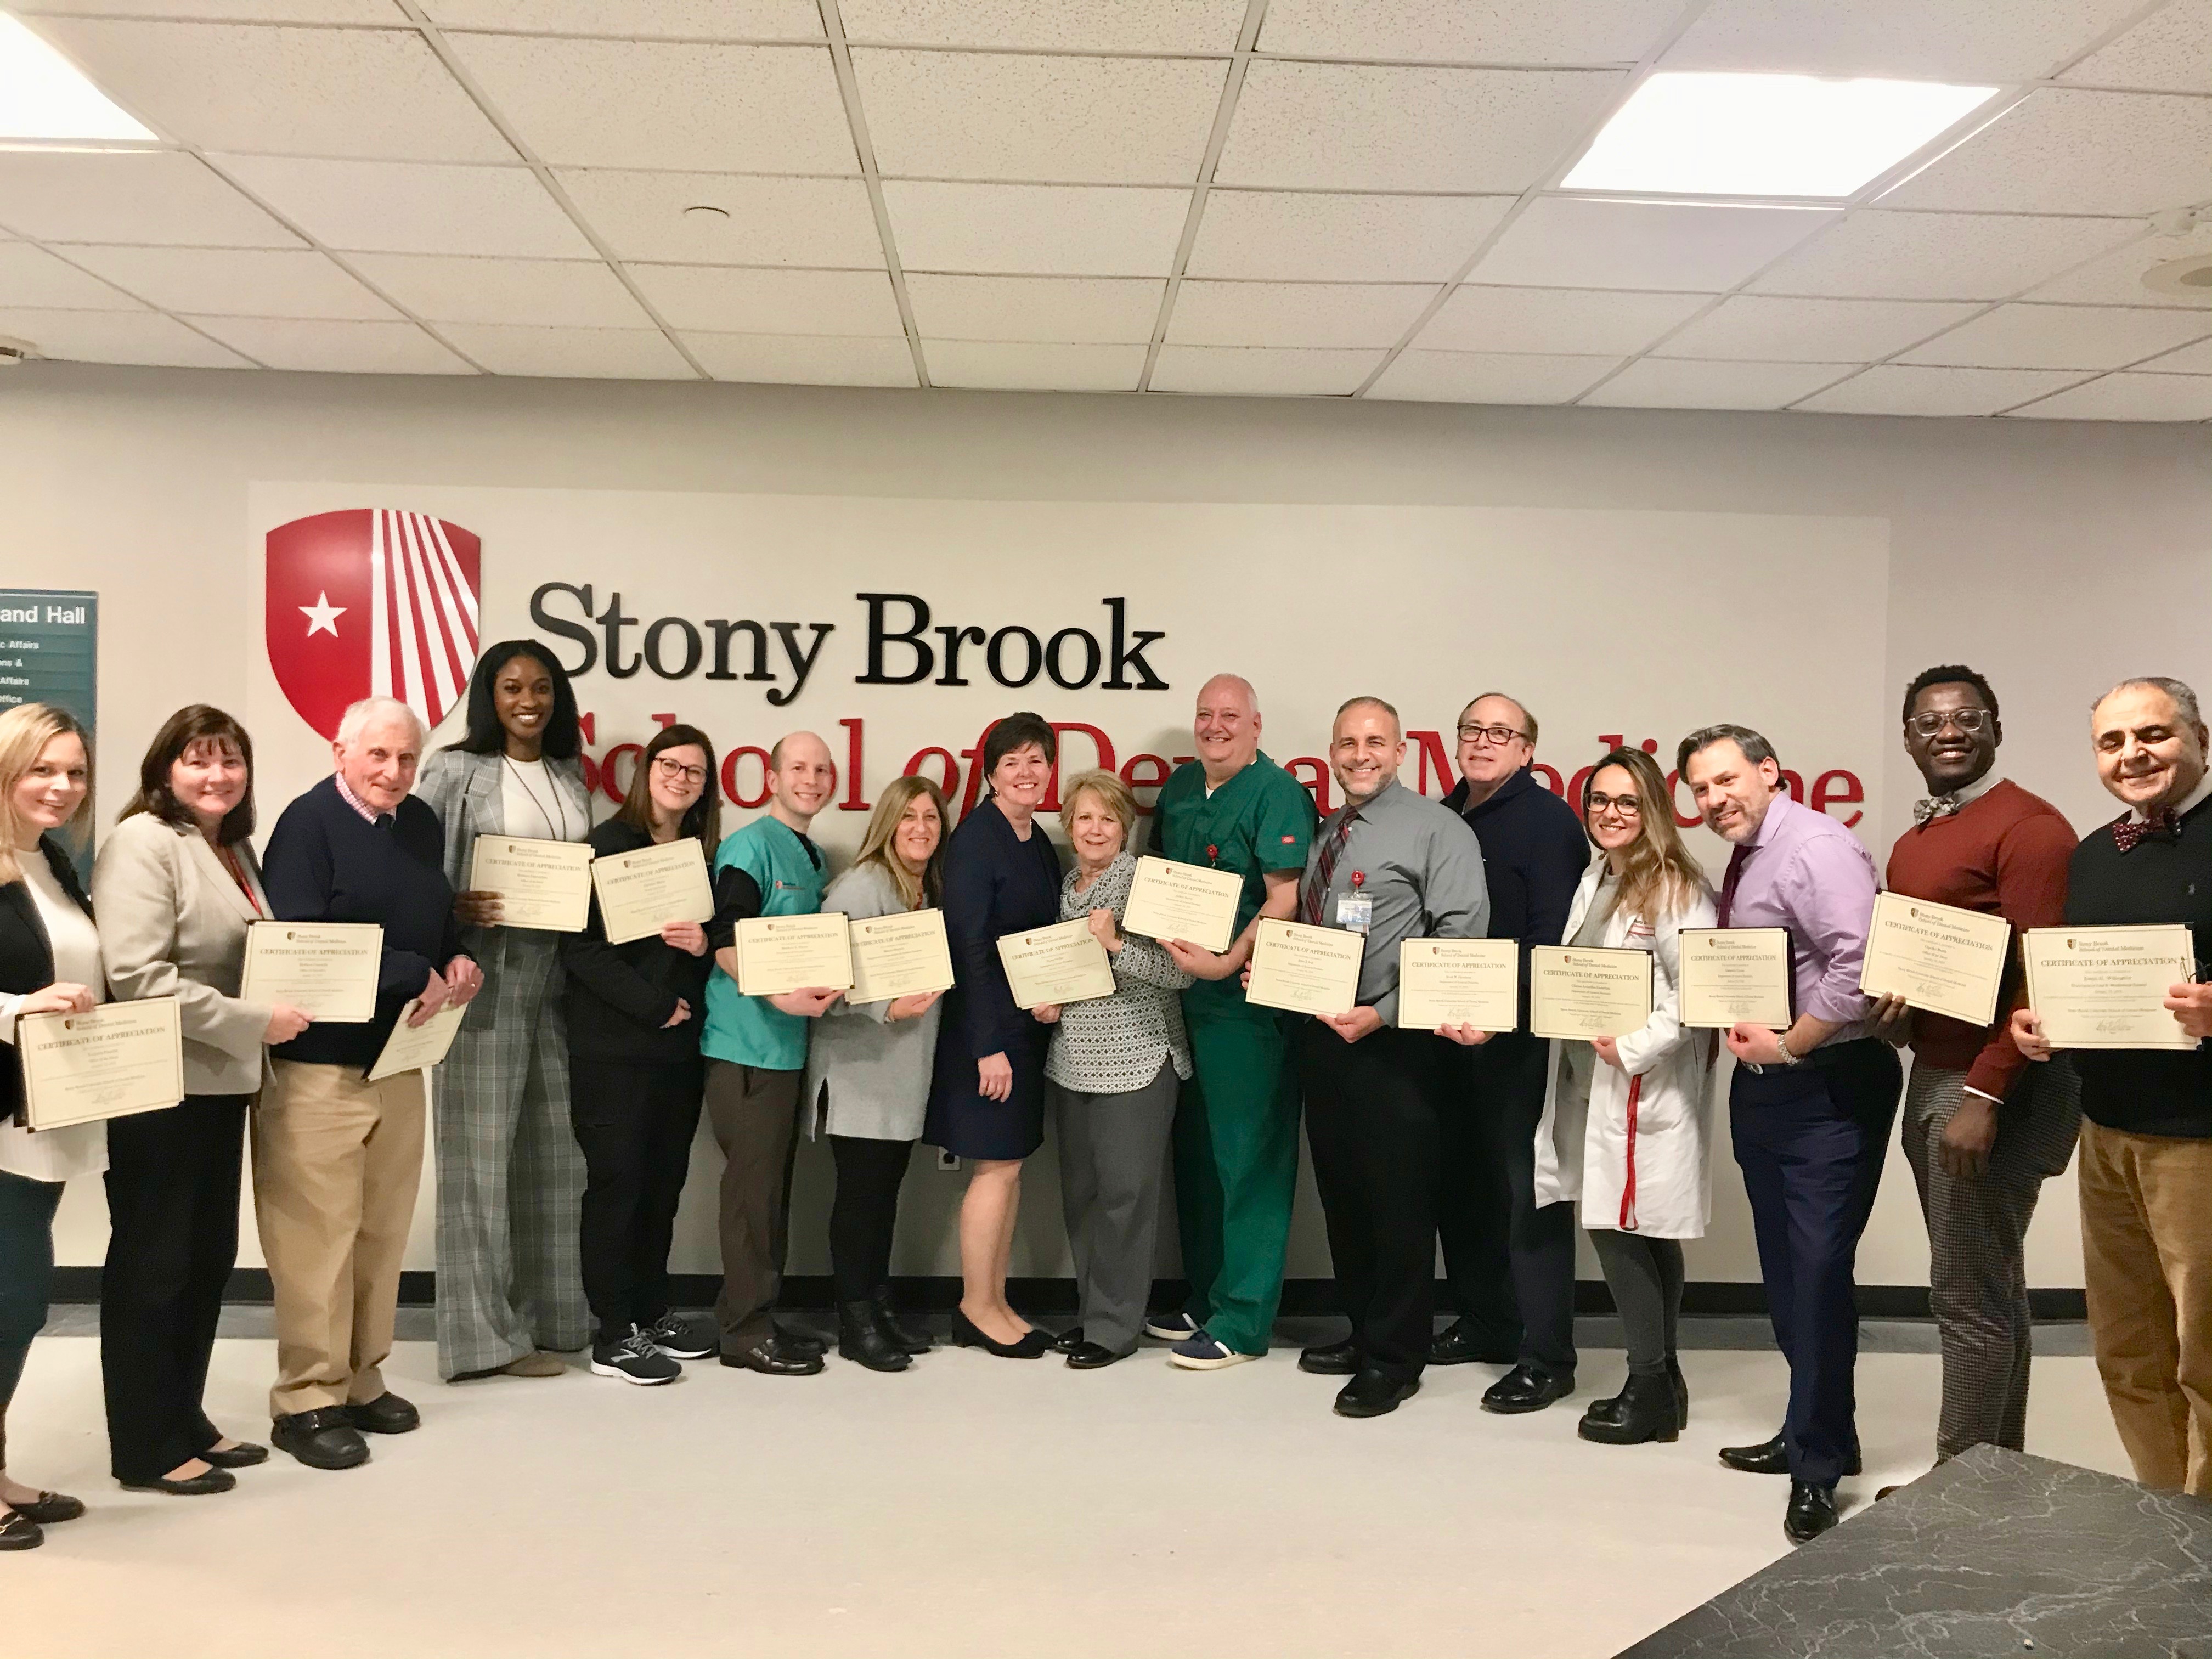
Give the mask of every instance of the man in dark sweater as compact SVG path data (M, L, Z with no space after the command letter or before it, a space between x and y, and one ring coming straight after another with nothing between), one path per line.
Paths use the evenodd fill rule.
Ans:
M1465 1051L1463 1082L1442 1121L1438 1230L1456 1322L1433 1340L1431 1364L1488 1361L1514 1367L1481 1398L1485 1409L1510 1413L1537 1411L1572 1391L1577 1356L1573 1339L1576 1231L1572 1203L1534 1206L1534 1135L1543 1109L1550 1045L1519 1029ZM1560 945L1571 902L1592 853L1575 809L1536 782L1530 769L1539 729L1534 717L1516 699L1492 691L1477 697L1461 714L1456 730L1462 779L1443 804L1462 814L1480 841L1491 899L1490 936L1520 940L1521 1018L1525 1026L1530 945Z
M2081 1079L2080 1196L2088 1316L2098 1365L2118 1432L2142 1485L2212 1498L2212 1054L2201 1040L2212 1034L2212 985L2175 984L2164 1002L2197 1048L2079 1050L2070 1056ZM2212 950L2212 783L2207 774L2207 732L2193 691L2176 679L2145 678L2123 682L2096 703L2092 714L2093 744L2102 782L2130 811L2083 840L2070 862L2066 926L2182 924L2191 928L2200 980ZM2014 1041L2032 1060L2047 1060L2051 1050L2033 1008L2013 1016Z
M410 1000L416 1025L445 1006L468 1002L482 983L476 963L461 951L453 892L441 871L442 831L431 808L410 796L426 733L406 704L376 696L347 709L333 746L335 774L288 805L270 836L263 874L274 920L380 924L384 931L375 1016L366 1023L320 1023L271 1051L272 1075L255 1109L252 1140L257 1214L275 1303L279 1376L271 1395L275 1444L314 1468L354 1468L369 1456L362 1432L404 1433L419 1425L416 1407L386 1389L380 1369L392 1346L401 1262L420 1181L427 1103L426 1073L411 1070L373 1083L364 1079Z

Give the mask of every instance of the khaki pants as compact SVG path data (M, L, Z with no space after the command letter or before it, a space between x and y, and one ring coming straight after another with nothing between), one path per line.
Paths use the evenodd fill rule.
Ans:
M272 1284L279 1377L270 1396L272 1417L374 1400L386 1391L380 1368L391 1349L401 1266L422 1174L426 1108L423 1073L411 1072L368 1084L353 1066L277 1060L252 1115L252 1158L258 1229Z
M2212 1139L2146 1137L2083 1121L2080 1145L2080 1193L2087 1310L2098 1365L2115 1423L2142 1485L2212 1497Z

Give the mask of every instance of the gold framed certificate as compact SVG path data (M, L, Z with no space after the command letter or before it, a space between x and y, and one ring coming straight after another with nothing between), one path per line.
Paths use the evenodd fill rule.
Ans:
M1243 895L1243 878L1232 872L1150 856L1139 857L1121 922L1122 931L1158 940L1180 939L1217 953L1225 951L1234 939L1237 912Z
M1110 957L1090 929L1087 918L1079 918L1042 928L1000 937L997 945L1014 1003L1024 1009L1095 1000L1111 995L1115 988Z
M444 1005L419 1027L410 1027L407 1023L419 1006L419 1000L407 1003L380 1054L364 1074L364 1080L373 1082L406 1072L426 1069L444 1060L470 1005Z
M1467 1024L1480 1031L1498 1033L1514 1030L1518 1024L1519 946L1512 939L1407 939L1400 944L1398 1024L1401 1028L1433 1031L1443 1024Z
M501 926L568 933L582 932L587 924L592 887L593 852L587 843L479 835L473 845L467 885L471 890L497 894L501 906Z
M1618 1037L1642 1029L1652 1012L1653 960L1650 953L1632 949L1539 946L1531 949L1529 1029L1534 1036L1548 1039L1589 1041L1600 1036Z
M1793 1023L1790 938L1785 928L1685 928L1680 932L1680 1018L1683 1026L1694 1029L1727 1029L1741 1023L1785 1031Z
M1347 1014L1357 1006L1358 982L1367 939L1363 933L1261 917L1257 924L1247 1000L1255 1005L1328 1018Z
M854 1003L872 1003L949 989L955 981L942 912L930 908L850 921L849 927L853 981L847 1000Z
M1994 1020L2008 958L2012 927L2004 918L1883 891L1877 895L1864 953L1860 988L1870 995L1897 994L1912 1007L1984 1027Z
M337 923L255 921L248 926L240 997L241 1000L267 1006L284 1004L298 1009L320 1023L365 1023L374 1017L381 966L382 927L375 923Z
M740 992L748 996L769 997L803 989L846 989L854 981L847 916L835 912L739 920L735 927Z
M23 1079L25 1121L33 1130L52 1129L165 1109L185 1098L180 1026L175 999L164 997L102 1004L86 1013L39 1013L18 1018L15 1036Z
M607 943L617 945L654 935L669 922L706 922L714 917L714 902L703 847L696 836L684 836L666 843L597 857L589 866L592 886L597 895Z
M2038 1016L2046 1038L2055 1048L2193 1049L2198 1046L2162 1003L2171 986L2195 980L2192 936L2181 924L2030 928L2022 934L2029 1006Z

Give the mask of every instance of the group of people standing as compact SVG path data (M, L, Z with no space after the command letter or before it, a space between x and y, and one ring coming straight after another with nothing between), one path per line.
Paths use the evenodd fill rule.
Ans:
M1443 803L1400 782L1404 729L1395 708L1356 696L1337 711L1328 763L1342 805L1317 824L1313 796L1264 752L1254 688L1218 675L1200 690L1193 757L1163 786L1150 815L1153 854L1236 876L1234 937L1224 952L1122 927L1143 815L1124 781L1105 770L1060 775L1052 725L1033 713L997 722L981 750L984 798L957 823L932 781L889 784L873 806L859 854L833 878L811 829L836 792L836 764L818 737L785 736L771 750L767 810L725 838L713 744L690 726L660 729L644 749L618 811L595 828L580 767L576 701L551 651L532 640L492 646L480 659L453 746L426 757L422 722L403 703L369 698L346 711L331 775L286 807L257 863L250 738L204 705L180 709L157 734L86 893L77 882L90 798L88 741L65 712L28 704L0 715L0 1120L15 1117L15 1023L22 1015L175 995L185 1038L187 1097L178 1107L85 1127L40 1131L0 1121L0 1420L41 1324L62 1183L105 1167L112 1234L103 1283L102 1364L114 1475L126 1486L179 1494L227 1491L267 1449L228 1437L201 1407L248 1139L278 1329L272 1441L303 1464L343 1469L367 1461L366 1435L409 1432L420 1413L385 1385L404 1248L429 1122L428 1073L368 1079L394 1024L466 1006L438 1075L436 1152L440 1374L449 1381L565 1372L560 1353L589 1346L592 1371L636 1383L673 1382L682 1359L792 1377L821 1371L827 1346L777 1319L793 1146L825 1137L836 1168L829 1221L840 1349L845 1358L896 1372L933 1339L893 1306L890 1249L915 1146L927 1141L968 1165L952 1341L998 1357L1114 1364L1156 1337L1176 1367L1214 1371L1268 1351L1285 1258L1304 1109L1346 1338L1304 1350L1300 1366L1342 1380L1334 1410L1352 1419L1395 1410L1431 1364L1481 1362L1506 1367L1481 1404L1529 1413L1577 1386L1573 1333L1577 1219L1595 1249L1627 1335L1627 1375L1578 1425L1589 1440L1671 1441L1688 1416L1678 1353L1684 1243L1704 1231L1710 1207L1713 1034L1685 1027L1678 994L1684 927L1784 928L1792 940L1793 1021L1717 1034L1734 1060L1729 1128L1753 1212L1768 1309L1790 1376L1782 1430L1771 1441L1721 1450L1729 1468L1789 1477L1785 1531L1800 1541L1834 1525L1839 1480L1856 1474L1855 1257L1903 1094L1905 1142L1931 1237L1931 1300L1943 1340L1939 1460L1972 1444L2021 1445L2032 1322L2022 1249L2041 1182L2065 1165L2081 1130L2085 1273L2098 1364L2139 1479L2212 1492L2212 1058L2193 1052L2085 1051L2054 1058L2015 982L1984 1030L1858 989L1875 896L1874 860L1848 830L1784 789L1774 749L1759 732L1711 726L1685 738L1671 778L1641 749L1616 749L1586 773L1572 803L1537 784L1537 723L1526 704L1486 692L1458 722L1461 782ZM2136 680L2098 701L2094 752L2106 785L2129 811L2078 845L2063 816L1998 773L1995 691L1978 673L1946 665L1917 677L1904 696L1903 740L1930 791L1888 864L1899 892L2002 916L2015 927L2178 921L2212 939L2207 731L2179 682ZM714 915L621 945L504 925L500 895L466 885L471 848L484 835L589 842L597 854L696 838L711 859ZM742 920L841 911L854 920L941 910L954 969L948 992L860 1005L831 988L748 997L738 989L734 932ZM246 930L256 920L379 922L385 930L375 1018L341 1025L240 1000ZM1521 941L1522 1030L1407 1030L1397 1023L1399 944L1419 937ZM1652 1013L1641 1030L1593 1043L1533 1037L1526 1029L1529 946L1638 949L1653 957ZM1025 1164L1054 1123L1080 1308L1074 1327L1048 1333L1010 1303L1006 1285ZM1246 999L1252 947L1263 917L1366 935L1355 1007L1329 1018L1281 1015ZM702 1115L723 1155L717 1220L725 1277L712 1329L671 1308L667 1261L678 1204ZM1003 935L1080 921L1108 954L1114 991L1066 1007L1015 1003L995 944ZM0 1548L38 1543L76 1500L14 1482L0 1438ZM1149 1306L1170 1166L1188 1294L1180 1310ZM1676 780L1731 851L1717 893L1676 828ZM2177 987L2167 1002L2191 1035L2212 1035L2212 988ZM1066 868L1040 818L1056 784ZM1436 1249L1455 1321L1436 1329Z

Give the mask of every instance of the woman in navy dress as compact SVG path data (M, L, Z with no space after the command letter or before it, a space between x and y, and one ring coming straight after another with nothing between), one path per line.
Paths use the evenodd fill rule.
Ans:
M958 1219L963 1294L952 1323L953 1340L1003 1357L1036 1358L1048 1351L1052 1339L1018 1315L1006 1302L1006 1284L1018 1206L1023 1162L1042 1145L1044 1103L1043 1065L1056 1008L1019 1009L1012 1000L996 946L1003 935L1051 925L1058 920L1060 872L1057 854L1033 814L1048 793L1056 752L1055 734L1039 715L1022 712L997 722L985 738L981 759L989 793L953 831L945 856L943 910L957 982L945 1000L924 1139L973 1166Z

